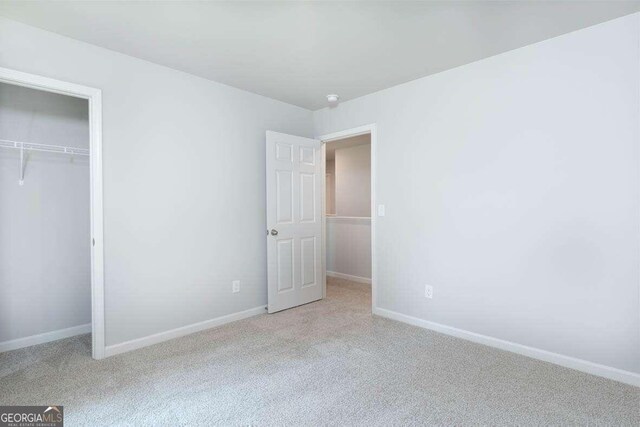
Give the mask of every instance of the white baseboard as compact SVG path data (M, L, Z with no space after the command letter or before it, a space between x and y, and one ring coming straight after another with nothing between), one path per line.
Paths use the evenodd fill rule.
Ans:
M389 310L375 307L372 314L431 330L477 343L508 351L529 357L598 376L640 387L640 374L611 367L531 347L456 328L410 316Z
M12 340L6 341L0 343L0 353L13 350L54 341L78 335L89 333L91 332L91 323L86 324L63 329Z
M372 283L371 279L363 277L346 274L337 272L330 271L326 271L326 275L330 277L333 277L352 281L361 283L370 284Z
M115 355L142 348L187 335L226 324L261 314L266 313L265 305L243 311L200 322L159 333L113 345L105 347L105 357L109 357Z

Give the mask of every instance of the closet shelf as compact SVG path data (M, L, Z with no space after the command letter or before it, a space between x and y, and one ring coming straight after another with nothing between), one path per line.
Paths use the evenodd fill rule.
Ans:
M31 143L0 139L0 147L5 148L22 149L32 151L40 151L57 153L77 155L89 156L89 149L54 145Z
M74 156L89 156L90 152L89 149L55 145L32 143L0 139L0 148L16 149L20 150L20 173L19 184L23 186L24 180L24 174L26 159L24 155L24 151L36 151L63 154L68 154Z

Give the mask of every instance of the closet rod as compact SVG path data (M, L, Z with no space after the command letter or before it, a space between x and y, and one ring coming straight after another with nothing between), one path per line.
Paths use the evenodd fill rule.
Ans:
M0 139L0 148L8 148L20 150L20 164L19 185L24 185L24 175L26 160L24 151L37 151L64 154L87 156L91 155L89 149L54 145L31 143Z
M0 147L5 148L10 148L23 150L36 151L48 152L74 155L89 156L89 149L45 144L31 143L0 139Z

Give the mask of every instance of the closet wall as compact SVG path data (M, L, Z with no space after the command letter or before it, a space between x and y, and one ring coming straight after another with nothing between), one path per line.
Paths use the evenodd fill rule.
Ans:
M89 158L39 152L30 152L26 166L23 186L18 185L19 173L19 151L0 148L0 347L14 340L83 325L90 325L90 245ZM88 104L85 100L0 83L0 139L89 148Z
M332 160L327 160L327 171L332 170L334 182L327 181L328 198L333 197L335 201L335 215L327 215L326 227L327 269L328 275L366 282L371 280L371 221L370 217L371 203L371 156L370 135L363 135L327 144L327 149L331 151Z

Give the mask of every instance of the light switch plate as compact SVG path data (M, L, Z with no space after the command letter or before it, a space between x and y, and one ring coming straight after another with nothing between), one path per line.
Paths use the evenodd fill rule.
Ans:
M378 216L383 217L385 216L385 205L381 204L379 205L378 206Z
M237 293L240 292L240 280L235 280L233 281L232 282L232 291L233 293Z

